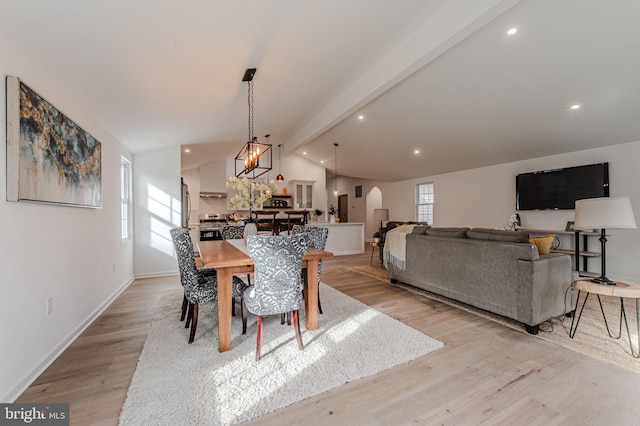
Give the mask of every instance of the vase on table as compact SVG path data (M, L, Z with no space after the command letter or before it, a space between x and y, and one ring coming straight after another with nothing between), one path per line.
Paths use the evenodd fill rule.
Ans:
M247 240L248 235L256 235L258 234L256 225L254 222L250 222L245 224L243 234L245 242L246 244Z
M330 223L336 223L336 219L335 215L330 215L329 220Z

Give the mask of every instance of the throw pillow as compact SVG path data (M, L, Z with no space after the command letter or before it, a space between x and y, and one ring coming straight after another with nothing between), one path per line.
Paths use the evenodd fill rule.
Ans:
M554 234L544 236L534 237L529 238L529 242L537 247L539 255L545 255L549 254L553 243L556 237L557 236Z

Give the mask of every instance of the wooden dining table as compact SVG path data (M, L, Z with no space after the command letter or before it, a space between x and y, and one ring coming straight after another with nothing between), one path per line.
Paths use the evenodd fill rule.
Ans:
M245 274L253 272L254 268L253 260L247 255L244 240L220 240L202 241L198 243L199 252L205 268L215 268L217 272L218 310L218 352L224 352L230 350L231 346L232 289L232 278L234 274ZM318 259L332 257L334 253L309 247L303 259L304 277L304 293L305 325L308 330L318 329Z

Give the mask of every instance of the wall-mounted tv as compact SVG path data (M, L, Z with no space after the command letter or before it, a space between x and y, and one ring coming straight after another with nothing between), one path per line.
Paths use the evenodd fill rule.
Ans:
M575 209L575 200L590 198L609 197L609 185L608 162L588 165L527 173L516 175L516 210L544 210Z

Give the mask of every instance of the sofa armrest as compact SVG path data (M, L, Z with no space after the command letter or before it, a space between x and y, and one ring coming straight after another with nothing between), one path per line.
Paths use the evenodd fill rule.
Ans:
M572 280L572 273L571 256L564 254L544 255L538 260L531 261L519 260L518 316L521 322L533 326L537 325L551 318L569 312L572 308L570 287Z

